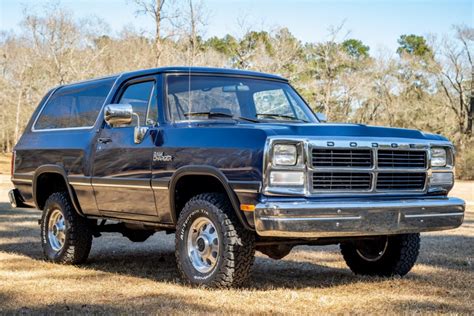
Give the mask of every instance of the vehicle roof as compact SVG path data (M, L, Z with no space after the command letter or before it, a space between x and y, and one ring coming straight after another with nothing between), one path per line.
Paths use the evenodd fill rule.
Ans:
M163 67L126 72L122 73L121 76L127 78L131 77L148 75L162 73L181 73L186 72L195 73L218 74L226 74L230 75L243 76L256 77L276 80L287 81L287 79L277 75L270 74L259 72L226 68L199 67L171 66L173 67Z
M94 82L94 81L111 79L115 80L119 78L123 81L131 78L156 74L163 73L194 73L217 74L252 77L276 80L288 82L288 79L277 75L260 72L243 70L226 68L200 67L170 66L172 67L163 67L146 69L127 72L84 80L57 86L57 88L79 84L85 84Z

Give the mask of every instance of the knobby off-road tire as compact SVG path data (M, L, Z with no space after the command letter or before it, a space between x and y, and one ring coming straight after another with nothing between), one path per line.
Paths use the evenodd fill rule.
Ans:
M387 241L383 246L379 247L370 255L370 241L360 241L352 243L345 243L340 245L342 255L348 266L355 274L386 277L397 276L404 276L412 269L418 257L420 245L420 233L407 234L379 237Z
M92 241L92 234L86 219L78 215L74 209L67 193L65 192L58 192L51 195L46 202L41 221L41 239L44 255L47 260L58 263L67 264L79 264L85 262L90 252ZM58 232L59 231L58 237L54 236L54 232ZM55 229L53 223L57 223Z
M254 260L255 250L255 239L253 233L244 229L236 217L233 209L225 195L217 193L206 193L195 196L187 202L178 219L175 242L176 246L176 257L178 269L184 282L194 285L201 285L206 287L221 288L240 286L247 278ZM199 236L204 236L205 242L196 242L194 248L189 240L199 240ZM206 253L209 254L209 258L213 260L211 264L206 264ZM204 249L198 251L199 245ZM218 239L217 244L214 239ZM204 235L200 235L202 231ZM206 249L210 249L208 253Z

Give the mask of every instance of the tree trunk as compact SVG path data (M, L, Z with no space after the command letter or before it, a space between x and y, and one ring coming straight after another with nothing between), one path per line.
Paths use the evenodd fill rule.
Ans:
M191 30L190 43L191 55L190 66L194 65L194 61L196 48L196 40L197 42L196 33L196 19L192 0L189 1L190 13L190 20L191 26L190 24Z
M1 122L3 123L0 125L4 127L0 130L2 130L1 147L2 153L5 153L5 145L6 141L5 137L6 129L5 115L2 111L1 119L2 118Z
M473 128L474 108L474 81L471 81L471 93L470 98L469 107L467 115L467 122L466 133L468 137L471 137L473 132Z
M17 140L18 142L20 127L20 114L22 99L23 93L23 89L20 89L19 95L18 96L16 109L15 124L14 134L13 141L16 145Z
M155 39L154 43L155 49L155 63L158 68L160 65L161 54L162 50L161 29L161 10L164 0L156 0L155 22Z

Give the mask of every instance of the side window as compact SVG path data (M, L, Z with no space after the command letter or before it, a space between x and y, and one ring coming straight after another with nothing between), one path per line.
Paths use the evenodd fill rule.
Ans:
M139 115L141 125L154 125L157 120L157 100L154 81L147 81L130 85L126 88L119 100L118 103L127 104L132 105L133 111ZM137 122L135 116L132 125L136 126Z
M34 126L35 130L65 128L69 128L92 127L94 124L115 79L106 79L98 81L71 85L59 88L50 98L43 108Z
M290 116L294 117L293 109L286 96L283 89L277 89L275 90L267 90L254 93L253 97L256 109L256 114L276 114L281 115Z

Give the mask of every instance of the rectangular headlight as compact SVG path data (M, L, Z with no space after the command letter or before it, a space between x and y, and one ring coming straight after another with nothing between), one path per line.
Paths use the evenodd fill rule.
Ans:
M295 145L279 144L278 144L274 146L273 151L273 163L274 165L283 166L293 166L296 164L297 160L297 149Z
M304 172L296 171L272 171L270 174L270 186L303 186L304 184L304 180L305 174Z
M431 166L436 167L443 167L447 165L447 153L445 148L439 147L434 147L432 148L431 149Z

